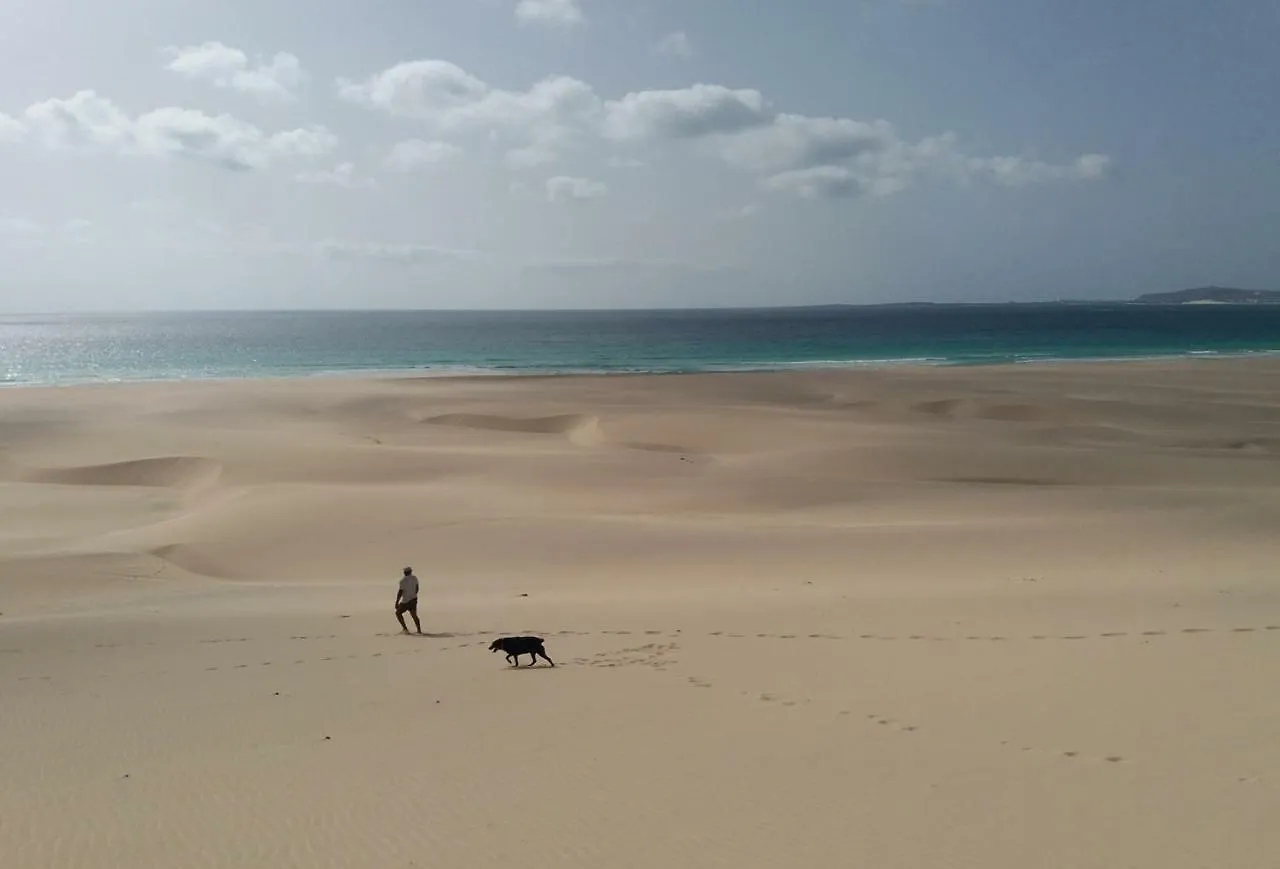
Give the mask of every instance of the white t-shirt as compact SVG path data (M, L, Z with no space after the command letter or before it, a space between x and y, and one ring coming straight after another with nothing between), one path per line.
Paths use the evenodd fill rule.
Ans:
M413 573L402 577L399 584L402 600L406 602L416 600L418 596L419 585L417 577Z

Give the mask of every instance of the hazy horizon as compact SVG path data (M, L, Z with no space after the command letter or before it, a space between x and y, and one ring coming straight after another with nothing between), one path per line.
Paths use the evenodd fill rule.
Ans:
M879 304L1123 301L1145 293L1208 286L1280 289L1280 119L1272 107L1280 7L1269 1L1214 5L1172 0L1155 17L1128 3L1046 8L1004 0L811 0L783 6L653 0L641 6L609 0L441 0L428 10L400 0L371 7L345 0L182 8L158 0L14 2L0 40L0 184L0 313L371 310L667 310Z

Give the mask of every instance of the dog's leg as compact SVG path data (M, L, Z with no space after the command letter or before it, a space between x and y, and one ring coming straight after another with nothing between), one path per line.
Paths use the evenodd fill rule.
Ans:
M541 657L549 663L553 667L557 666L554 663L545 652L545 650L539 650L538 653Z

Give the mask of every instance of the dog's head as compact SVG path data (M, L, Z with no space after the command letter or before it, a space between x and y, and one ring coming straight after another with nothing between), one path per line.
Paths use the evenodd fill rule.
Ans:
M492 652L500 650L504 650L505 643L504 638L498 638L493 641L488 650Z

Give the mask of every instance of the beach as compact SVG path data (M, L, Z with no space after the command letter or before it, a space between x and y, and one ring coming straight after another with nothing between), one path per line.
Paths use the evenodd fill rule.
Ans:
M0 859L6 869L189 867L721 867L863 866L881 869L1265 869L1280 855L1280 695L1280 358L1264 358L666 375L270 379L19 388L0 391ZM556 666L512 668L487 646L498 635L541 635ZM401 635L392 607L402 567L421 577L424 637Z

